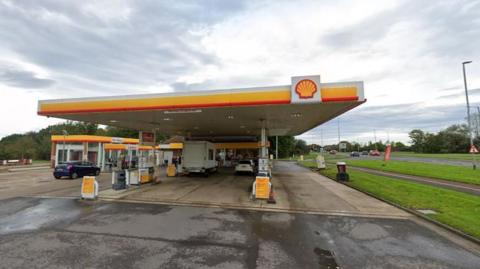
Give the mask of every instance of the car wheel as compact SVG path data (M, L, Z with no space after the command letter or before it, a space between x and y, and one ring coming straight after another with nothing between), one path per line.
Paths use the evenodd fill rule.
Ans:
M77 179L78 178L78 174L75 172L71 174L73 175L70 176L71 179Z
M95 171L95 175L98 176L100 175L100 170L96 170L98 171Z
M61 179L61 176L54 176L55 179Z

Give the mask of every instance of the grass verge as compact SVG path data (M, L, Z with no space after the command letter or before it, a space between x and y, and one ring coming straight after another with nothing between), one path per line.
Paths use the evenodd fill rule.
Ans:
M480 185L480 170L474 170L468 167L441 164L437 164L417 162L396 161L390 160L385 166L383 160L355 160L349 159L346 163L355 166L390 172L394 172L403 174L435 178L446 180Z
M48 160L34 160L33 159L32 164L47 164L51 162Z
M457 229L476 238L480 239L480 197L455 191L445 189L399 179L394 179L387 177L374 175L359 171L355 171L349 170L350 181L346 184L372 194L380 198L393 203L413 210L424 209L436 210L437 214L429 214L425 216ZM321 174L331 178L335 178L336 170L332 165L325 170L320 171ZM315 163L307 161L299 164L308 167L315 167Z
M467 153L440 153L436 154L430 153L424 153L404 152L393 152L391 157L408 157L425 158L442 159L455 160L466 161L470 161L473 159L472 158L471 154ZM480 155L477 155L477 159L480 159Z

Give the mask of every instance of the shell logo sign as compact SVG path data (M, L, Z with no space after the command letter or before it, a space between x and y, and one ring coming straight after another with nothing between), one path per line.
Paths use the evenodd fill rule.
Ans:
M317 91L317 86L312 80L308 79L303 79L297 83L295 87L295 91L298 95L299 98L304 99L309 98L313 98L314 95Z
M320 76L318 75L316 76L310 76L292 77L291 92L291 103L310 103L321 102L320 80Z

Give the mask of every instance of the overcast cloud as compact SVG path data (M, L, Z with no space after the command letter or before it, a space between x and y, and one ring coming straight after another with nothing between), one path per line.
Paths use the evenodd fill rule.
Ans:
M341 138L362 141L373 140L374 129L378 139L390 139L408 141L407 133L414 128L436 131L451 124L464 121L465 111L461 62L467 60L474 61L467 68L469 85L472 90L471 105L480 104L480 1L176 1L0 1L0 111L1 115L0 136L42 128L59 120L36 116L37 101L41 99L233 88L289 84L291 75L320 74L322 81L364 80L367 103L339 118ZM312 142L336 143L337 139L337 119L300 136Z

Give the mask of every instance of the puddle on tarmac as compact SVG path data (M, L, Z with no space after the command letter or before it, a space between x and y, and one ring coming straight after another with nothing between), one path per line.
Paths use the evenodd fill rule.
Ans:
M50 200L39 200L37 204L30 206L12 214L4 217L0 220L0 234L5 234L37 229L60 222L70 220L75 218L81 214L81 210L76 210L72 207L73 201L69 200L57 200L54 199Z

